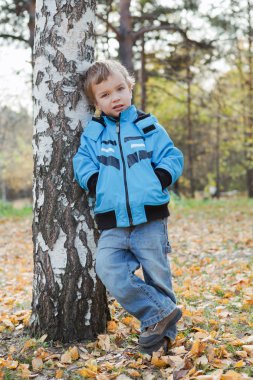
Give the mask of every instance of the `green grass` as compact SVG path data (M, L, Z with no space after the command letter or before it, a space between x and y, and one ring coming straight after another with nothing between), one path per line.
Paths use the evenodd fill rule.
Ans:
M14 208L11 203L7 202L4 202L0 201L0 218L13 218L17 217L20 218L30 216L32 215L32 206L29 205L19 209Z
M194 213L198 214L201 218L205 213L205 217L215 217L219 216L228 217L233 209L233 213L243 213L249 216L253 216L253 200L246 197L239 196L234 198L210 199L194 199L182 197L180 198L171 192L171 199L169 207L173 213L188 215Z

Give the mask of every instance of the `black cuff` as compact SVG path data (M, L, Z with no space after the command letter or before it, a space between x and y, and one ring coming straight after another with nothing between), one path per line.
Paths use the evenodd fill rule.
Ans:
M160 168L156 168L158 169L155 169L155 173L157 176L162 186L162 189L164 189L171 185L172 181L172 177L170 173L164 169Z
M98 179L98 174L100 173L96 172L98 173L94 173L89 179L87 183L87 186L89 190L90 194L91 195L95 195L96 191L96 187Z

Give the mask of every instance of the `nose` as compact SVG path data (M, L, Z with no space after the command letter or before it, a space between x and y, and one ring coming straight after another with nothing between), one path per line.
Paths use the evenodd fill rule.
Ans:
M119 94L117 93L113 93L112 96L112 101L115 102L119 100L120 98Z

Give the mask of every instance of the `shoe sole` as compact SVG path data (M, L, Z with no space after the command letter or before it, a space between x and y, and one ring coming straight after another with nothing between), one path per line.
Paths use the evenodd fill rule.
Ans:
M150 355L152 355L152 353L158 351L163 345L164 353L167 354L168 350L171 348L172 344L170 338L163 337L161 341L157 342L156 344L149 347L144 347L140 345L139 346L139 351L142 353L146 353Z
M164 342L164 337L162 340L153 345L149 347L145 347L141 345L139 345L139 350L141 353L145 353L151 355L152 353L157 351L163 346Z
M154 335L153 337L151 336L146 339L143 341L140 336L139 340L139 345L144 348L147 348L152 347L162 341L162 340L165 336L167 329L171 326L172 326L178 322L182 316L182 312L181 309L177 308L173 311L175 311L175 314L172 319L168 321L168 322L164 328L163 332L159 335Z

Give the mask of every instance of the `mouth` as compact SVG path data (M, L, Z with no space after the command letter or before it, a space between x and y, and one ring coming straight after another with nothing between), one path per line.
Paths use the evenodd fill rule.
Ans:
M121 110L124 106L123 104L119 104L121 105L117 105L113 107L113 110L117 111Z

